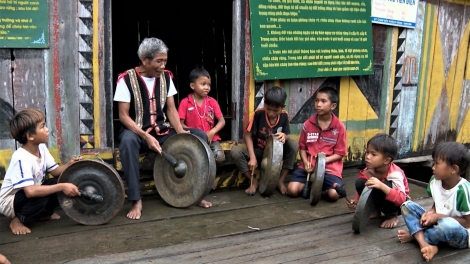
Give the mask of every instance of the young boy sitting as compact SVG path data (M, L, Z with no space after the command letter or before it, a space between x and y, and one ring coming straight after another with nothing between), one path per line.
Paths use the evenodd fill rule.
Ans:
M13 219L10 224L11 231L17 235L24 235L32 232L27 226L34 223L37 220L60 219L59 215L54 213L54 209L59 206L59 204L56 193L61 192L68 196L75 196L80 195L78 188L74 184L68 183L61 183L57 184L57 178L46 179L46 173L49 172L52 176L57 177L63 172L66 167L80 159L81 158L72 158L67 164L59 166L49 152L45 144L48 141L49 131L45 123L45 118L42 112L32 109L25 109L16 114L9 124L10 132L14 139L19 142L22 146L16 150L13 154L0 191L0 213Z
M398 149L396 140L392 137L386 134L377 134L367 142L366 157L365 155L366 168L359 172L358 178L355 184L357 192L354 199L347 204L351 210L355 210L359 198L365 186L376 189L372 195L374 195L373 200L377 211L372 214L371 218L375 218L380 217L382 212L386 218L379 227L386 228L393 228L397 226L398 222L398 216L400 212L400 205L405 202L409 194L408 181L403 171L396 165L392 161L396 154Z
M251 195L255 193L258 186L258 182L256 178L252 177L252 173L260 163L263 156L264 150L268 137L273 134L283 145L283 163L277 187L281 194L286 194L285 178L289 171L293 169L297 151L297 144L294 140L289 140L290 133L289 120L287 112L283 110L287 96L285 92L281 87L274 86L267 90L264 96L264 107L256 110L251 119L244 134L244 138L247 149L235 145L231 150L231 154L240 173L244 175L247 179L252 180L251 185L245 192ZM281 132L277 132L279 128L283 128Z
M467 149L463 144L454 142L448 142L438 145L435 149L432 154L434 162L432 169L434 174L431 178L427 187L427 192L429 196L433 198L434 203L432 207L429 211L425 211L421 206L411 201L405 202L401 207L402 215L409 231L403 230L398 230L398 238L400 242L404 243L416 240L419 244L421 253L426 261L429 261L438 253L438 243L446 243L451 247L463 249L469 247L470 217L470 184L465 178L461 177L465 172L470 161L470 156Z
M205 69L197 68L190 71L190 86L194 92L180 102L178 112L183 128L199 128L207 134L208 140L215 157L216 162L220 163L225 160L224 152L219 142L221 139L217 133L225 126L225 120L219 106L218 102L213 98L208 95L211 89L211 79L209 74Z
M294 171L290 182L287 189L290 196L296 197L301 193L306 183L307 174L313 171L315 167L315 158L320 153L326 154L326 171L322 188L323 192L322 196L332 201L335 201L341 198L335 189L335 185L342 187L342 174L343 164L342 159L346 154L346 130L344 124L336 117L332 111L337 107L338 101L338 93L333 87L323 87L315 92L315 107L316 113L305 122L301 131L298 144L301 158L301 163L298 168Z

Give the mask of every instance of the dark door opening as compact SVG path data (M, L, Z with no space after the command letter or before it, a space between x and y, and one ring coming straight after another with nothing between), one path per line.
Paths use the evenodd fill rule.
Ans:
M231 55L232 47L232 1L224 0L184 1L161 1L147 0L132 3L113 1L112 6L112 23L113 77L114 87L118 74L138 65L137 50L141 40L147 37L157 37L164 41L169 48L168 61L166 68L172 72L174 76L173 80L178 91L175 99L176 105L192 91L189 85L189 72L196 67L204 67L211 75L211 91L209 95L217 100L226 120L225 128L219 133L223 140L231 140L231 99L232 89L231 85L232 61ZM114 104L114 137L116 142L120 125L118 118L117 104Z

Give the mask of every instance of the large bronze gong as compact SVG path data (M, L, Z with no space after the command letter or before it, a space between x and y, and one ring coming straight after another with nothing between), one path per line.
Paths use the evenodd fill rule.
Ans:
M355 233L360 233L364 231L366 226L373 211L375 211L375 207L373 199L373 195L374 189L369 187L365 186L358 201L354 215L352 227Z
M274 191L277 185L280 175L282 169L283 157L283 145L274 135L270 135L267 139L261 163L261 167L259 183L259 191L261 195L267 196L271 195Z
M156 155L153 173L156 187L159 194L165 202L174 207L188 207L202 201L203 199L210 191L216 175L216 165L214 156L210 147L205 141L194 135L190 134L177 134L167 139L162 146L163 151L161 155Z
M324 179L325 171L326 159L326 155L323 153L319 153L316 158L315 167L315 168L310 178L310 179L312 183L310 195L310 203L311 205L315 205L320 201Z
M123 206L125 196L123 183L119 174L112 166L100 160L88 159L90 160L81 160L74 163L66 168L58 179L58 183L72 183L76 185L81 192L81 196L73 197L69 197L62 193L58 193L58 198L60 205L65 213L67 215L75 221L85 225L98 225L106 223L114 217Z

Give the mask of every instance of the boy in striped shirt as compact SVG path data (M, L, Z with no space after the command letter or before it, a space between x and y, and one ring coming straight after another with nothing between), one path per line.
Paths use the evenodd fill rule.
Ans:
M470 160L470 156L466 147L462 144L454 142L447 142L437 146L432 154L434 164L432 168L434 174L431 178L427 188L428 195L433 198L434 203L432 207L429 211L425 211L422 207L415 203L410 201L405 202L401 207L402 214L409 231L403 230L398 230L398 238L400 242L404 243L416 240L420 247L423 257L426 261L430 261L438 252L438 243L446 243L450 246L456 248L467 248L469 244L470 218L470 184L466 179L461 177L465 172Z

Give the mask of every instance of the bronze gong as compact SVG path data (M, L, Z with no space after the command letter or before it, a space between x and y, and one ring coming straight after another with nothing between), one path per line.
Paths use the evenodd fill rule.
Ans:
M326 155L323 153L319 153L316 158L315 167L315 168L310 178L310 179L312 183L310 194L310 203L311 205L315 205L320 201L324 179L325 171L326 159Z
M208 143L196 136L191 134L177 134L167 139L162 146L162 155L156 155L153 174L156 187L159 194L165 202L172 206L182 208L191 206L202 201L203 199L210 191L216 175L216 165L214 156Z
M276 139L274 135L270 135L267 139L261 163L260 177L259 184L259 191L261 195L267 196L271 195L274 191L277 185L282 168L283 158L283 145L280 141Z
M116 215L123 206L125 197L124 186L120 176L116 170L110 165L100 160L88 159L90 160L81 160L74 163L67 167L62 173L58 180L59 183L72 183L77 186L82 195L74 197L69 197L61 192L57 194L59 203L65 214L77 222L86 225L100 225L108 222Z
M371 215L375 208L373 199L373 195L374 189L369 187L365 186L358 201L354 215L352 227L355 233L360 233L364 231Z

